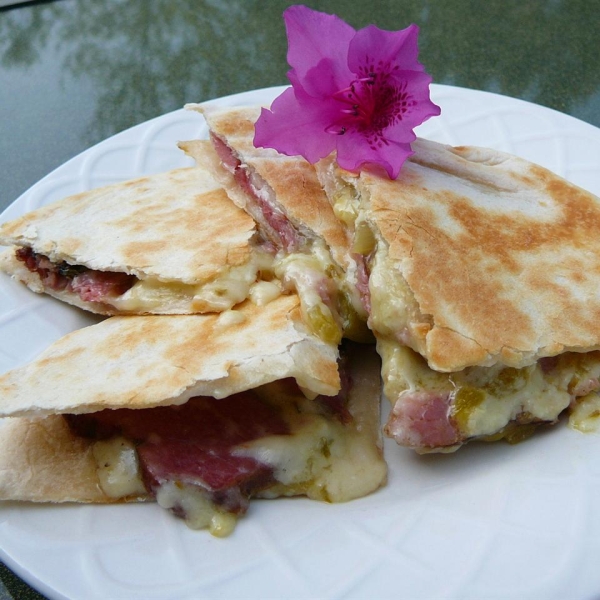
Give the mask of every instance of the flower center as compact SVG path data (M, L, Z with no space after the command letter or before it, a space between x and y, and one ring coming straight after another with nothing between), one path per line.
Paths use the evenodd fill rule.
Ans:
M363 134L373 148L389 143L384 134L386 129L399 123L410 110L416 105L416 101L411 96L407 90L407 83L399 77L399 67L380 61L376 64L367 57L365 65L360 68L357 78L351 82L350 86L336 93L334 97L346 106L342 111L342 116L328 131L342 135L351 129Z

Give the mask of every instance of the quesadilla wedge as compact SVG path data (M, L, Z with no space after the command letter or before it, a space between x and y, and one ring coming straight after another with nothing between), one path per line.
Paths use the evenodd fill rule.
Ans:
M32 363L0 376L0 499L42 502L106 502L155 500L195 528L208 528L216 535L227 535L247 508L250 498L301 495L337 503L369 494L385 482L386 474L379 431L380 364L375 354L348 355L337 370L338 349L306 331L301 318L298 298L289 294L260 307L250 302L222 314L114 317L70 334L53 344Z
M105 315L122 314L184 314L225 310L247 298L251 287L260 278L260 271L270 263L270 255L259 246L253 221L242 211L232 204L223 190L208 172L199 168L186 168L141 178L96 189L65 198L0 226L0 244L12 246L0 256L0 269L39 293L45 293L86 310ZM208 142L203 151L212 151Z
M418 139L397 180L390 180L366 171L356 175L339 169L331 156L316 167L335 211L355 215L349 224L368 264L368 287L369 324L375 333L383 361L384 391L394 406L386 431L399 442L422 451L454 449L473 438L519 437L541 422L554 422L571 401L598 388L600 335L600 294L599 290L600 246L593 232L600 223L600 200L543 168L513 156L485 148L452 147Z
M206 167L212 170L236 205L244 209L257 222L260 233L276 247L277 254L274 264L274 271L277 277L301 296L305 320L328 339L339 339L341 335L359 341L373 341L365 325L366 315L355 286L361 264L357 264L348 232L336 217L318 180L313 166L300 157L284 156L271 149L257 148L253 146L254 124L260 113L260 107L229 108L224 109L204 104L185 106L204 115L210 130L210 136L219 160ZM197 142L186 142L179 145L200 164L209 156L205 153L197 151Z

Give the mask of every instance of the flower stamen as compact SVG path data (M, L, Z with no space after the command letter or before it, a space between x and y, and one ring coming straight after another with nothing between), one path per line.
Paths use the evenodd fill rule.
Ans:
M340 110L340 119L330 128L332 133L343 134L350 128L365 135L369 141L370 146L387 143L384 133L385 129L402 121L406 115L416 103L406 90L406 82L397 80L392 74L397 69L396 65L385 64L383 69L378 72L371 68L362 70L362 76L353 80L349 86L333 94L334 98L344 104L352 104L352 109L344 108Z

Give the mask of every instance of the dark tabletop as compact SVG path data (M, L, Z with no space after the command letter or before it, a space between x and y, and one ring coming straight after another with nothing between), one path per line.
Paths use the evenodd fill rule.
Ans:
M286 40L281 13L291 3L283 0L59 0L45 3L26 3L0 9L0 211L6 207L40 178L90 146L137 123L182 107L187 102L197 102L241 91L287 83ZM413 22L420 26L420 58L436 83L486 90L535 102L600 126L600 63L598 56L600 0L387 0L372 2L354 0L306 1L307 6L337 14L358 29L372 22L384 29L401 29ZM0 564L0 600L42 598Z

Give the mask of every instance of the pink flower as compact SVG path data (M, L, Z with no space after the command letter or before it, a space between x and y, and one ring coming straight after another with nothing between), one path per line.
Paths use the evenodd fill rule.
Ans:
M397 32L384 31L372 25L358 31L336 16L315 11L297 4L284 12L288 41L288 62L292 68L287 74L292 86L274 100L270 110L263 109L257 122L254 141L255 146L273 148L285 155L301 155L312 164L336 150L338 164L345 169L355 172L364 166L381 166L391 178L396 178L404 161L412 154L410 143L415 140L414 128L430 117L440 114L440 108L430 101L429 86L432 79L418 61L417 28L416 24Z

